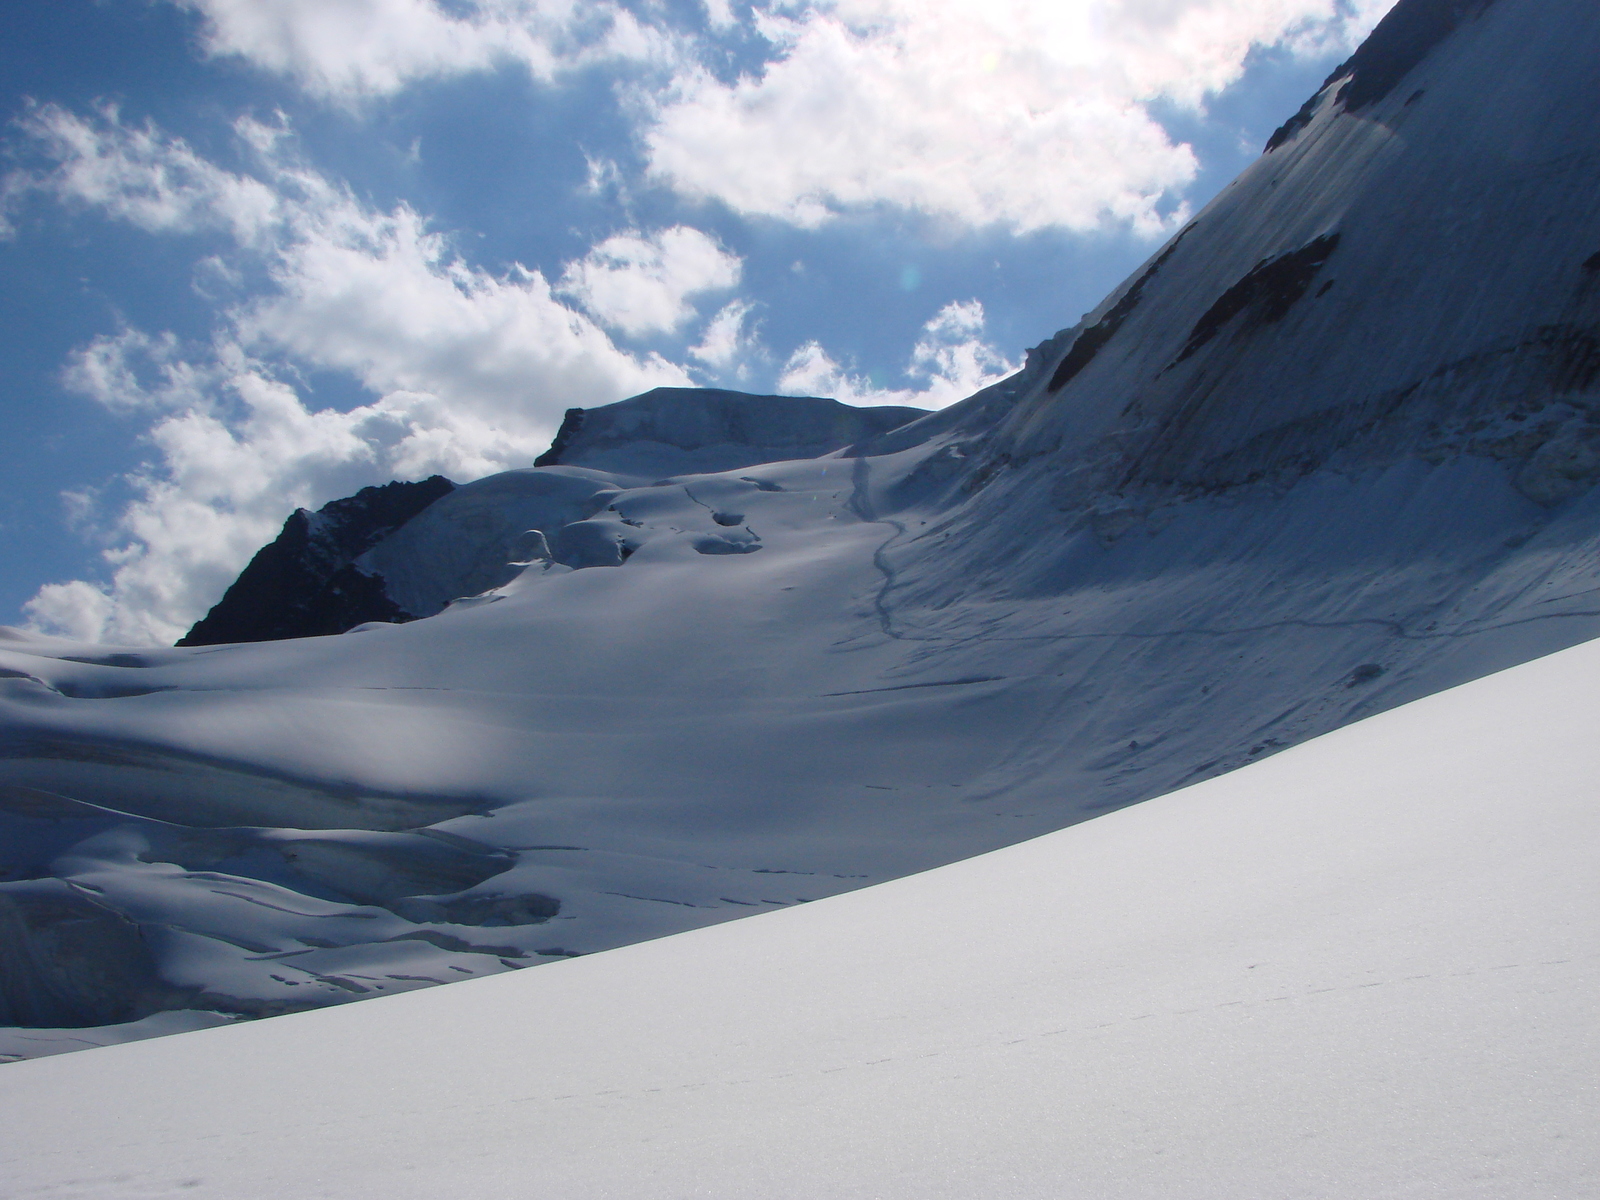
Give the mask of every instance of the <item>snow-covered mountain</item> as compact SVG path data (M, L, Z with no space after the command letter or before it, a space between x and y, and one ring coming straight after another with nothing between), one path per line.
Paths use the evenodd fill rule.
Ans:
M0 1194L121 1200L177 1195L215 1200L662 1197L1113 1200L1588 1197L1600 1190L1600 1143L1595 1120L1599 812L1592 782L1600 772L1600 643L1590 643L1372 718L1226 776L1008 849L833 899L497 979L0 1068Z
M659 387L631 399L593 409L569 409L550 450L534 462L539 467L562 465L593 468L644 482L665 474L680 475L727 471L769 462L819 457L903 425L926 414L925 410L902 406L855 408L830 399L795 396L757 396L725 390Z
M830 453L923 416L924 410L905 407L852 408L830 399L663 387L608 406L569 410L550 450L536 461L535 468L566 466L569 470L515 470L459 487L439 475L418 483L393 482L326 505L314 513L297 509L275 541L262 549L217 604L177 645L194 646L337 634L372 621L399 623L435 615L456 599L477 595L509 582L534 558L573 566L618 565L631 547L626 538L598 537L581 522L601 511L619 487L679 474L723 470ZM543 531L564 534L551 546Z
M785 410L740 437L719 394L647 397L568 423L551 464L451 490L350 562L417 622L363 625L344 636L152 651L80 646L13 633L0 642L0 1020L17 1026L0 1050L20 1055L388 993L565 958L808 901L993 850L1202 780L1393 706L1600 634L1600 123L1600 10L1587 3L1401 1L1365 46L1274 140L1273 148L1092 314L1032 352L1021 374L936 415L892 413L813 454L831 433Z

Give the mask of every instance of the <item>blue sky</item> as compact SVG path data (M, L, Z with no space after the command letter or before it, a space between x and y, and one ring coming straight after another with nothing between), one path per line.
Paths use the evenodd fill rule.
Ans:
M460 481L532 461L569 405L601 405L663 382L833 395L854 403L947 404L1014 369L1026 348L1078 319L1239 170L1392 0L606 0L56 0L10 8L0 61L6 124L0 135L0 335L8 368L0 382L10 465L0 485L0 621L95 640L168 643L202 613L295 506L314 507L367 484L440 472Z

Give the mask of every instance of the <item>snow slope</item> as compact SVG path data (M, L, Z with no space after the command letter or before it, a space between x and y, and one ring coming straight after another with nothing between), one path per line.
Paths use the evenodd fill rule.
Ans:
M0 1196L90 1198L473 1197L912 1197L1581 1197L1600 1190L1600 1138L1594 1118L1599 1070L1600 894L1594 886L1599 837L1600 643L1590 643L1369 719L1218 779L1004 850L830 900L509 976L336 1009L10 1066L0 1072Z
M597 466L550 465L457 489L388 539L416 541L383 571L442 604L451 578L515 577L426 620L295 642L161 650L77 646L14 634L0 641L0 973L0 1054L28 1055L130 1036L157 1023L273 1014L563 959L822 897L995 849L1217 775L1376 712L1600 634L1600 122L1600 9L1587 0L1450 3L1459 20L1383 90L1336 78L1282 141L1097 311L1033 352L1023 373L956 406L829 455L702 474L620 475ZM652 408L654 429L719 428ZM1405 0L1393 14L1440 12L1442 0Z

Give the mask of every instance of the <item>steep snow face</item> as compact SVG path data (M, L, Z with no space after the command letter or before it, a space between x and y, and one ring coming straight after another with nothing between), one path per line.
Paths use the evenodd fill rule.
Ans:
M1591 337L1600 275L1595 109L1600 15L1590 4L1501 0L1463 13L1387 91L1356 110L1327 88L1308 124L1272 151L1086 321L1034 351L1019 377L846 450L704 474L579 464L541 467L458 489L368 553L366 562L419 605L504 580L426 620L307 641L133 652L10 635L0 641L0 892L19 913L0 932L30 991L12 1006L32 1027L1 1050L19 1055L131 1036L174 1005L227 1017L315 1006L554 960L821 897L989 850L1164 793L1435 690L1600 634L1600 496L1593 484ZM53 961L112 964L96 971L45 969Z
M1319 92L1269 138L1266 148L1269 153L1293 138L1307 125L1332 88L1332 104L1353 114L1384 98L1443 41L1469 19L1481 15L1495 0L1408 0L1395 6L1354 55L1332 72Z
M1600 773L1600 643L1586 645L1368 720L1227 776L1006 850L832 900L498 979L0 1069L0 1115L8 1195L221 1200L589 1197L1106 1198L1583 1197L1600 1190L1600 1143L1595 1116L1599 819L1592 780Z
M1070 516L1113 495L1145 507L1267 483L1286 484L1324 467L1349 474L1406 461L1472 457L1500 463L1523 496L1549 506L1587 490L1600 471L1600 150L1599 9L1505 0L1492 4L1406 0L1311 104L1309 119L1247 171L1106 304L1041 349L1015 410L985 450L991 461L1028 462L1035 470L1008 473L1000 495L1035 488L1042 473L1057 511ZM1441 34L1434 42L1401 39L1406 32ZM1406 69L1404 47L1427 52Z
M1260 160L1095 311L1033 352L999 421L935 434L942 447L881 502L884 513L917 504L941 515L884 547L885 606L900 637L957 648L975 608L1038 646L1040 668L1091 688L1107 674L1140 678L1158 743L1196 720L1190 680L1226 671L1211 687L1270 688L1278 712L1240 703L1262 721L1256 744L1290 742L1335 720L1338 703L1309 685L1330 653L1365 664L1356 691L1377 680L1433 687L1594 633L1596 482L1600 477L1600 123L1600 10L1589 4L1404 0Z

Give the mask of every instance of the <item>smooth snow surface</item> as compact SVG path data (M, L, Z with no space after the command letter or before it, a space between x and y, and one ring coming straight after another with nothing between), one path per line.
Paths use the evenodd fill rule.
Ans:
M352 1006L10 1066L0 1072L0 1195L8 1197L404 1200L409 1197L724 1198L1219 1197L1586 1197L1599 1191L1600 802L1600 644L1588 644L1375 717L1229 775L1031 842L835 899L523 973Z

